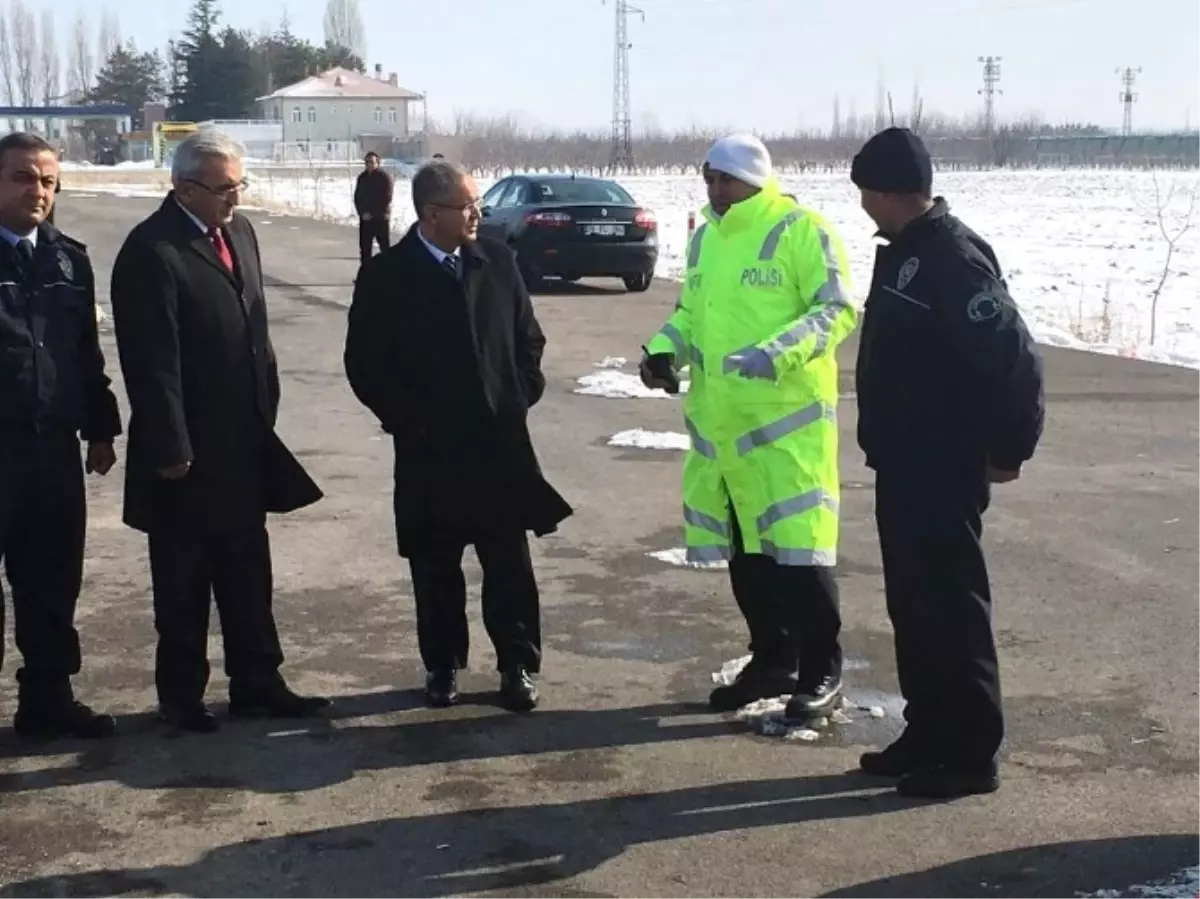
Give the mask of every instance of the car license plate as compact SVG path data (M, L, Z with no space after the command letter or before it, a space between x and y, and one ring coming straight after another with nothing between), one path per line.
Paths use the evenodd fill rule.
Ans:
M594 224L583 224L583 230L585 235L605 236L620 236L624 235L625 231L624 225L620 224L606 223L596 223Z

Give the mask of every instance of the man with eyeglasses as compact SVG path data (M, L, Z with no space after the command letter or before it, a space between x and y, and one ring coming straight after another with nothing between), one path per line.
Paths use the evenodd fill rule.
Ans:
M173 188L157 211L133 229L119 252L112 273L111 298L118 351L131 406L129 456L126 470L124 522L148 535L157 636L156 675L160 718L177 729L200 732L215 730L218 722L202 702L209 675L207 640L211 601L215 598L223 638L232 717L310 717L327 704L325 698L297 696L278 673L283 659L272 610L273 581L265 514L295 510L319 500L321 492L273 431L281 392L276 358L269 336L259 246L251 223L235 211L245 186L240 146L221 132L206 129L189 136L176 148L172 165Z
M352 390L394 438L394 507L399 554L409 559L416 604L419 648L427 672L425 694L430 706L448 706L457 701L457 672L467 666L469 644L462 556L466 545L473 545L483 570L483 621L495 648L502 700L511 711L531 711L540 700L533 679L541 667L539 598L526 533L550 534L573 510L542 476L527 424L528 411L541 399L546 384L540 365L545 341L512 251L502 242L477 235L480 218L479 193L473 178L456 165L438 160L423 167L412 180L413 203L419 220L395 246L374 257L360 270L349 314L344 363Z
M729 562L732 591L749 629L751 658L732 684L719 686L709 696L713 710L730 711L757 700L788 694L787 718L800 721L827 714L840 703L842 664L838 591L834 578L839 530L838 403L839 374L835 351L856 325L846 253L834 229L822 216L785 195L773 173L768 149L753 135L735 134L716 141L702 166L710 202L688 244L684 285L673 315L647 346L640 373L647 387L677 389L675 371L690 365L690 387L683 406L692 444L684 463L682 491L688 561L700 563Z

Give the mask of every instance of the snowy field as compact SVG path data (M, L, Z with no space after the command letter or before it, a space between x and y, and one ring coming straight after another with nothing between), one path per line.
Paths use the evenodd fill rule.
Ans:
M1160 204L1167 233L1174 238L1185 222L1190 200L1200 187L1198 173L1098 170L1040 171L938 173L934 187L950 201L951 209L993 244L1007 273L1010 286L1041 342L1200 368L1200 324L1197 319L1200 266L1200 209L1189 231L1177 243L1164 281L1168 244L1158 225ZM249 203L269 210L305 214L352 225L353 174L352 168L285 167L250 164ZM784 188L827 216L839 230L850 254L856 295L861 299L869 284L874 249L873 226L859 207L857 193L845 174L784 177ZM657 273L662 278L678 278L682 269L689 211L698 213L705 201L702 182L696 177L632 176L620 179L638 201L655 212L659 218L661 250ZM397 183L394 228L403 231L414 219L406 180ZM1151 302L1161 280L1156 331L1151 345ZM111 186L111 191L132 194L145 192L129 185Z

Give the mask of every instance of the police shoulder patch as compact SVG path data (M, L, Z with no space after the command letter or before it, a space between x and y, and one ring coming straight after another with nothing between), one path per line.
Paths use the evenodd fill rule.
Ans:
M981 323L997 317L1001 310L1001 301L990 290L986 289L974 295L967 304L966 312L970 321L974 323Z
M919 258L914 256L909 258L901 267L897 280L896 287L897 290L903 290L912 280L919 268L920 264Z
M74 279L74 266L70 257L64 249L60 248L57 251L57 260L60 271L65 280L70 281Z

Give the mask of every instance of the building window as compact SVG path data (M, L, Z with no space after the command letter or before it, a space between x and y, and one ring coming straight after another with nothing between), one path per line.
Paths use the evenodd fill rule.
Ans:
M387 111L387 118L388 124L395 125L397 120L396 109L395 107L389 107Z
M301 107L295 105L292 109L291 117L293 123L300 123L302 120L301 111Z
M316 123L316 111L315 107L311 106L307 110L307 119L308 123Z
M383 112L382 107L374 107L374 120L377 124L382 122L382 116Z

